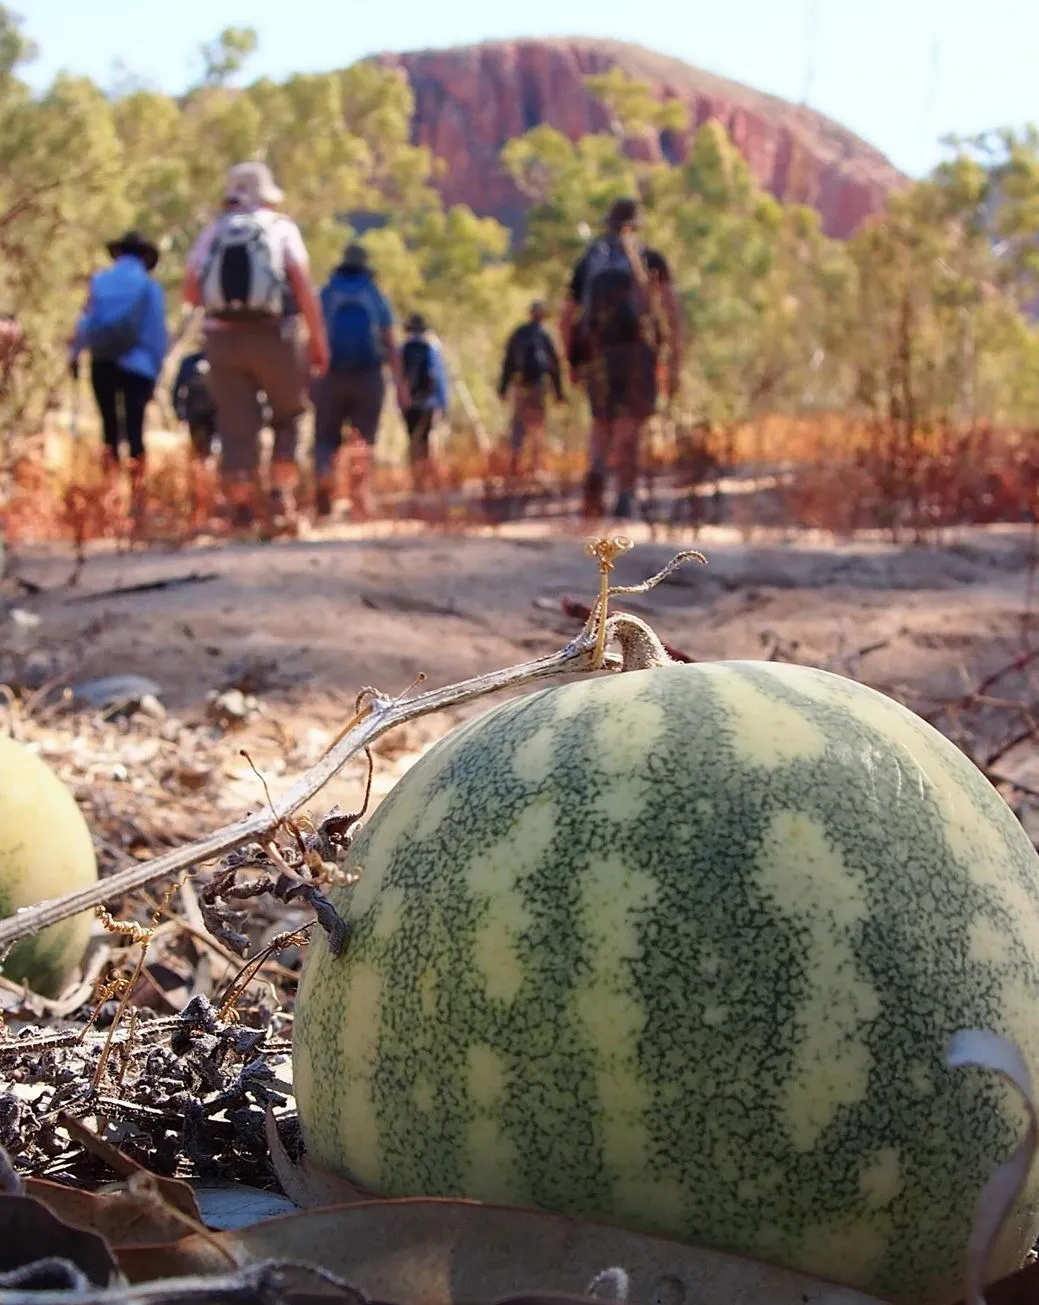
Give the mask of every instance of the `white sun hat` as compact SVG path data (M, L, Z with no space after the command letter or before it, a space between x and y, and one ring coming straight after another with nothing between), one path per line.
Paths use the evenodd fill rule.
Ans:
M225 184L225 197L246 205L255 206L279 203L284 197L284 193L276 184L270 169L265 163L257 161L237 163L228 169Z

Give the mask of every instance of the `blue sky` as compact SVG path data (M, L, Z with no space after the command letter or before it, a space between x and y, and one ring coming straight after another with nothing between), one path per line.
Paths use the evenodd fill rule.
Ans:
M33 86L42 87L61 69L84 73L106 85L114 84L118 65L150 84L172 92L185 88L198 70L197 48L227 26L252 26L259 32L260 48L248 71L275 76L343 66L369 53L519 36L584 35L633 40L759 89L808 103L865 137L908 173L922 174L942 156L937 140L946 133L968 134L992 127L1039 122L1039 0L805 0L554 0L530 0L488 7L485 0L260 0L179 0L175 3L129 6L126 0L13 0L42 56L23 71Z

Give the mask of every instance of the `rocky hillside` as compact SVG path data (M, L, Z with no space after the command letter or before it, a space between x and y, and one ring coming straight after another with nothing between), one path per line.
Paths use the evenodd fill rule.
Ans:
M712 118L723 122L762 185L780 198L812 205L820 211L826 231L841 238L850 234L865 217L882 207L889 192L905 179L882 154L849 131L817 113L701 71L681 61L626 43L578 38L487 43L444 50L377 56L382 65L404 69L417 99L413 139L428 146L447 164L442 187L447 202L467 203L480 215L493 215L514 227L521 219L525 202L497 162L500 149L507 140L545 122L575 138L608 125L604 108L586 89L583 78L619 66L629 75L652 84L662 97L678 98L688 105L694 127ZM689 140L665 131L648 143L651 154L675 161L683 159Z

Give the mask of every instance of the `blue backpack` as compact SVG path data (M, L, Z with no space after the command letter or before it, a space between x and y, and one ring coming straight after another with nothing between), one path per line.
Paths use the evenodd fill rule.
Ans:
M93 359L100 361L117 361L136 347L140 340L150 287L147 282L135 294L118 296L113 299L100 298L93 308L85 330L85 344Z
M384 359L378 324L378 291L367 277L344 278L334 274L322 291L321 298L330 352L330 370L339 373L365 372L380 368Z

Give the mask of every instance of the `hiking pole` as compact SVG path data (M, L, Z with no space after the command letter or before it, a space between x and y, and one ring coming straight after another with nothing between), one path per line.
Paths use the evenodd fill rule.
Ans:
M440 346L448 368L450 380L456 388L464 410L473 427L478 447L482 454L490 451L492 444L470 391L464 381L452 355L441 340Z
M81 436L80 424L81 402L80 368L78 358L70 364L69 373L71 384L71 396L68 413L68 427L72 440L74 448L78 448Z

